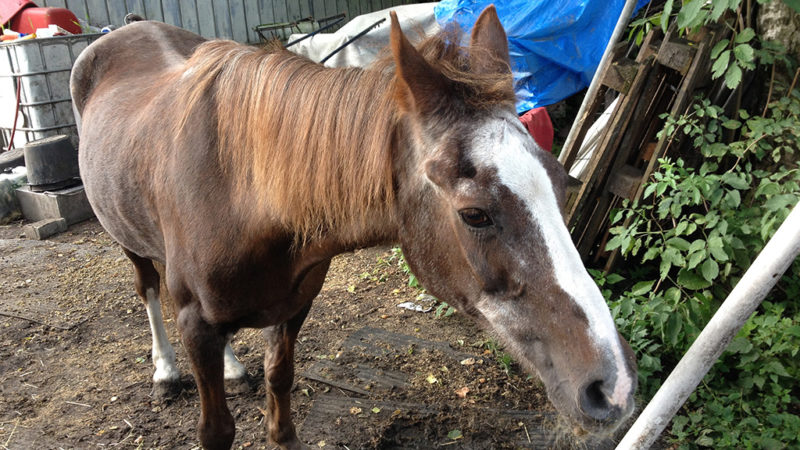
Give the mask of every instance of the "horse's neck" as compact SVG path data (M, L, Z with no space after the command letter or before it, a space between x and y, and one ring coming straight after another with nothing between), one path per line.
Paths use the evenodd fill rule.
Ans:
M311 95L293 92L293 101L304 104L290 128L269 130L270 137L261 141L282 143L281 149L263 148L266 158L256 159L254 164L264 170L253 178L253 189L264 201L246 203L266 205L262 217L273 217L297 234L299 242L345 251L396 240L397 228L394 157L398 117L391 89L391 76L381 72L349 69L344 71L319 74L321 83L325 83L328 90ZM305 81L307 90L314 91L316 87L308 86L314 79Z

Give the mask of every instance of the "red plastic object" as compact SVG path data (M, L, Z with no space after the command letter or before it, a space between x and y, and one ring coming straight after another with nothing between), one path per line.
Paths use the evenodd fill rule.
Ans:
M524 114L520 119L526 128L533 137L537 144L545 150L551 153L554 139L554 129L549 115L545 107L537 107Z
M27 7L19 12L11 21L11 29L18 32L26 34L35 33L36 29L41 28L46 28L51 24L57 25L73 34L81 34L82 30L75 15L70 10L63 8L47 7L43 8L35 7Z
M36 6L34 2L30 0L0 0L0 24L4 25L8 22L24 8L29 7L34 7Z

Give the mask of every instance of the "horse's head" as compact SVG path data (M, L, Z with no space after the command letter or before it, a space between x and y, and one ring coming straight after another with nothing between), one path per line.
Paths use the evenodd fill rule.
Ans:
M401 242L409 264L430 291L494 331L523 365L539 373L556 408L587 432L611 431L631 414L637 381L635 361L627 342L618 334L604 298L584 267L567 231L561 209L565 194L566 174L555 158L538 147L516 117L512 101L497 94L498 85L511 92L507 38L492 6L482 13L473 30L464 73L455 78L445 61L429 61L407 41L394 18L390 40L397 69L395 95L403 113L401 145L409 147L400 161L410 182L398 189L398 202L401 206ZM483 103L465 97L478 93L483 82L492 98Z

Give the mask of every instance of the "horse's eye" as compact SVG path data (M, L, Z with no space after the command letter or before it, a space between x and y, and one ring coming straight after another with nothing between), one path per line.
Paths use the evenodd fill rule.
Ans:
M463 222L469 226L475 228L484 228L493 225L493 222L489 216L482 210L475 208L467 208L459 211L459 214Z

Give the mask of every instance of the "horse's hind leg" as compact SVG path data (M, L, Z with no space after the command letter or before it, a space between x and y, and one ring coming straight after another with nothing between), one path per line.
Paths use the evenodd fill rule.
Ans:
M264 363L267 392L267 425L270 438L281 447L287 449L299 449L303 447L298 438L292 422L290 406L290 393L294 378L294 348L297 336L310 308L310 304L291 320L281 325L265 328L263 332L266 342L265 359Z
M159 283L160 277L150 259L140 257L127 249L123 249L125 253L132 262L135 270L135 286L138 293L144 300L148 316L152 337L152 358L155 369L153 379L154 395L158 398L169 398L178 394L181 390L180 381L180 373L176 365L175 352L169 341L164 325L161 308Z
M226 386L226 391L231 394L237 394L249 391L249 384L247 380L247 374L246 369L236 357L232 349L229 338L224 350L224 378Z

